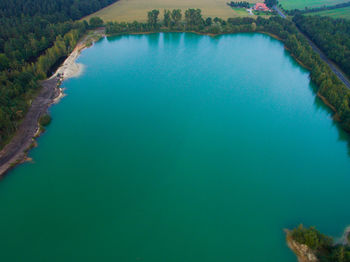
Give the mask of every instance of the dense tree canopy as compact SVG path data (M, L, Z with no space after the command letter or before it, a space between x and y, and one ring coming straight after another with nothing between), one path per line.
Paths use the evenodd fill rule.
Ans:
M71 19L75 20L92 13L116 1L114 0L0 0L0 17L17 17L26 16L33 17L37 16L42 17L48 16L51 17L51 22L61 21Z
M36 80L45 78L53 66L68 54L76 44L79 38L89 26L86 22L73 22L73 21L93 12L115 1L116 0L1 0L0 3L0 147L13 134L17 127L18 123L24 116L29 106L33 96L39 86Z
M159 10L153 10L149 12L148 13L148 22L153 28L157 28L158 22Z
M272 7L275 5L277 5L277 0L265 0L265 4L269 7L271 8Z
M226 4L234 8L250 8L250 3L246 1L242 1L236 2L232 1Z
M103 26L103 22L104 23L102 19L98 17L93 17L91 18L90 18L89 22L89 26L92 28L100 27Z
M349 77L350 75L350 20L342 19L334 19L329 17L311 16L296 15L293 19L300 29L313 40L320 49L325 52L327 56L338 64Z

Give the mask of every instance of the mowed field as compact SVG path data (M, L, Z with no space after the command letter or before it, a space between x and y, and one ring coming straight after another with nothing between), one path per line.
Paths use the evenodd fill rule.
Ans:
M336 4L348 2L350 0L279 0L279 2L283 7L284 8L288 10L293 9L303 9L306 7L310 8L323 6L326 5L336 5Z
M184 11L189 8L200 8L204 17L217 17L225 19L239 16L250 15L246 12L241 12L244 10L236 11L227 5L226 3L232 1L224 0L119 0L119 1L85 18L88 19L93 16L97 16L101 18L105 21L117 21L121 22L143 21L147 21L147 12L153 9L157 9L161 11L161 18L163 14L163 9L180 9ZM247 0L251 3L263 2L263 0Z
M331 10L327 10L314 13L310 13L309 15L313 15L328 16L335 18L343 18L350 19L350 7L345 7L343 8L335 9Z

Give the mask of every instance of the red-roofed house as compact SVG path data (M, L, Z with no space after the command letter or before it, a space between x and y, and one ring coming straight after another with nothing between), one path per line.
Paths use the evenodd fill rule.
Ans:
M259 11L271 11L266 5L265 3L256 3L254 7L254 10Z

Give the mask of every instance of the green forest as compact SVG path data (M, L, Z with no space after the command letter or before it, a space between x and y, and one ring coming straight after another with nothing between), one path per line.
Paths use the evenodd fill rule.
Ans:
M76 44L78 40L85 32L89 26L87 22L74 22L78 19L110 4L116 0L57 0L53 1L47 0L1 0L0 5L0 123L0 146L4 145L16 130L20 121L24 116L29 107L33 97L39 88L38 80L43 79L50 73L51 68L69 54Z
M310 37L315 44L332 60L337 63L344 72L350 77L350 20L342 19L333 19L328 17L314 16L309 16L297 15L292 19L297 25L306 35Z

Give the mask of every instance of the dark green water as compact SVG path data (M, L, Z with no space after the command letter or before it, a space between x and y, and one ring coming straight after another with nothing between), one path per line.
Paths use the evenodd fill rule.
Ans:
M82 53L79 62L86 65L84 73L80 77L63 82L68 96L51 108L53 120L46 133L38 139L39 146L29 153L35 162L18 166L0 182L0 262L82 261L219 262L295 262L296 258L285 244L283 228L290 228L302 223L317 226L322 232L338 237L350 221L349 197L350 175L350 160L348 152L348 137L332 121L330 112L315 96L306 71L296 64L284 49L281 43L265 35L251 34L230 35L213 38L191 34L155 34L104 39Z

